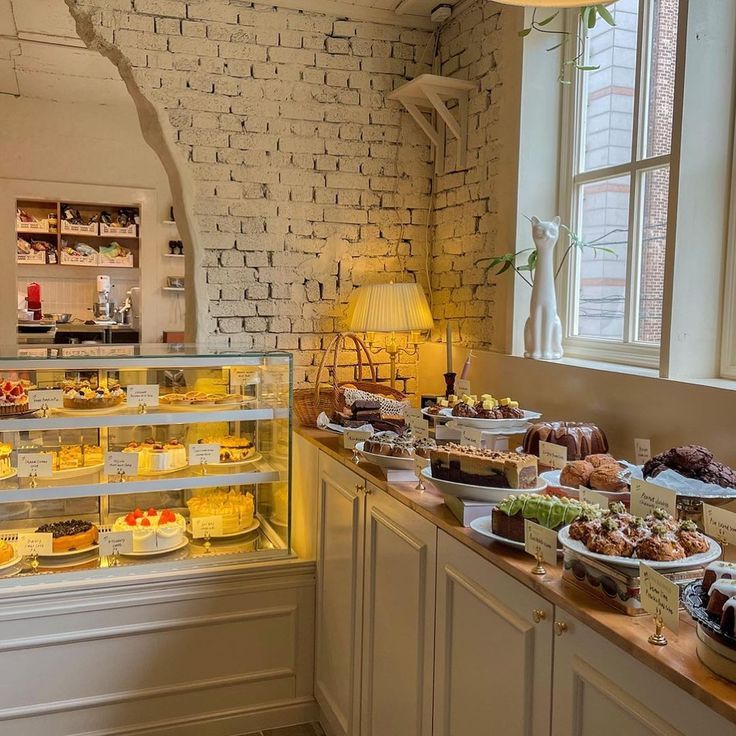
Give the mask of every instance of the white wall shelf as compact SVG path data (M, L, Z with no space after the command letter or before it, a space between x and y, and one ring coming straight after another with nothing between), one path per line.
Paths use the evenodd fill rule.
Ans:
M176 287L162 287L162 291L169 292L182 293L186 290L184 288Z
M462 169L465 165L467 147L468 101L469 92L477 87L474 82L431 74L423 74L408 82L389 94L388 98L401 102L421 129L429 138L435 149L435 168L438 173L446 173L445 143L448 130L456 141L455 169ZM457 116L445 105L448 100L456 100Z
M184 254L178 254L164 253L163 255L164 257L173 258L185 258Z

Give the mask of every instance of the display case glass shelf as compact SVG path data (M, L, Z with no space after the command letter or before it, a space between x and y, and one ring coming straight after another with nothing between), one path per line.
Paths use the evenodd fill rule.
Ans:
M291 356L285 352L245 353L176 345L97 346L94 350L49 347L4 349L0 358L0 577L46 578L44 574L150 565L170 567L268 559L290 554L290 476Z

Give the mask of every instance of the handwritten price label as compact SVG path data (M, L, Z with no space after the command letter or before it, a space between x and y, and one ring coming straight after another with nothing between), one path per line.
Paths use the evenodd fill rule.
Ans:
M460 444L466 446L471 446L479 448L481 447L483 439L482 434L482 430L474 428L465 427L461 427L461 433Z
M454 388L455 394L462 397L464 395L471 395L471 385L469 379L456 379L454 384Z
M642 465L651 459L651 441L648 439L635 438L634 443L635 461L637 465Z
M413 418L408 420L408 425L411 430L414 439L425 439L429 438L429 423L421 417L417 419Z
M18 477L51 477L53 471L51 454L38 452L40 453L20 453L18 456Z
M424 418L422 414L420 409L411 407L404 408L404 418L407 424L410 424L414 420L423 420Z
M111 556L115 554L125 554L133 552L133 531L99 532L99 551L101 556Z
M199 465L203 463L208 464L215 463L219 463L220 459L220 450L221 448L219 444L210 444L197 443L189 445L188 452L189 465Z
M105 456L105 473L109 476L116 476L122 474L129 476L135 476L138 472L138 462L139 458L137 453L114 452L108 452Z
M721 542L725 542L729 545L736 545L736 513L708 504L703 504L703 512L704 526L706 534Z
M643 608L649 613L655 616L661 616L664 625L673 632L677 633L679 625L679 590L678 586L646 564L640 561L639 565L640 587L640 598Z
M192 535L194 538L219 537L223 536L223 520L222 516L208 516L204 517L192 517L191 521L192 527Z
M566 447L543 441L539 441L539 456L540 464L548 466L557 469L561 469L568 463L568 451Z
M142 404L148 407L159 406L159 385L143 385L129 385L126 389L126 402L128 406L140 407Z
M259 376L256 368L230 367L230 382L231 386L253 385L259 383Z
M347 429L343 435L343 445L345 449L352 450L354 449L356 444L371 437L373 433L371 430L367 430Z
M527 553L534 557L541 555L542 560L550 565L557 565L557 532L525 519L524 521L525 539L525 549Z
M609 500L606 496L600 493L583 486L579 486L579 499L583 502L592 505L598 505L604 510L608 509Z
M28 391L29 409L33 411L45 408L61 408L63 405L63 391L60 389L39 389Z
M673 517L676 517L676 493L670 489L659 486L640 479L632 479L631 484L631 512L638 516L646 516L651 513L657 508L663 509Z
M53 551L53 537L52 533L19 533L16 545L18 553L23 556L42 555L50 555Z

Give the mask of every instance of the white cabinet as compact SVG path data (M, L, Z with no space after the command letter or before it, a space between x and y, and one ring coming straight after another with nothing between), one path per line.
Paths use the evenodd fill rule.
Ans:
M684 736L734 736L736 727L692 697L569 615L557 609L555 626L563 625L566 631L555 637L554 660L554 690L552 736Z
M438 535L434 736L478 736L485 734L504 736L548 736L552 686L552 627L554 606L445 533Z
M386 736L390 733L405 736L431 736L433 678L436 544L436 526L380 490L368 493L366 509L365 543L361 709L361 736Z

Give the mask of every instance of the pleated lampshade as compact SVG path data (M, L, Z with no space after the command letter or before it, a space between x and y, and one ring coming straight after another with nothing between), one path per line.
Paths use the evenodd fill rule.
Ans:
M355 294L350 325L351 330L357 332L416 332L430 330L433 326L433 318L422 287L416 283L391 283L367 285L359 288Z

